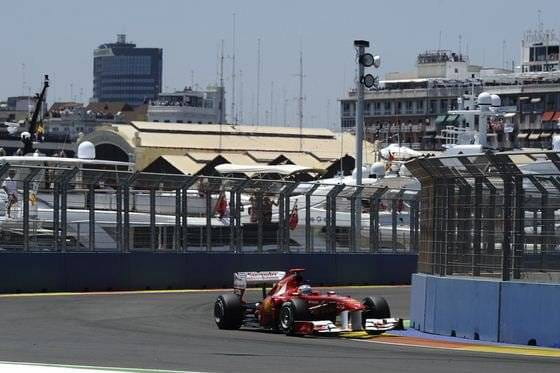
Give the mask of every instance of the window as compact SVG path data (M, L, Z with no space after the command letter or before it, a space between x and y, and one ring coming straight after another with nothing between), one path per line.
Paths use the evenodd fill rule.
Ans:
M395 114L401 114L402 112L402 102L398 101L396 103L396 107Z
M343 128L347 128L354 127L355 125L355 120L353 119L343 119L341 123L341 125Z
M430 104L429 111L430 114L436 114L437 112L437 100L430 100Z
M392 102L388 101L384 103L384 114L387 115L391 115L391 103Z
M380 115L381 113L381 102L375 102L374 105L374 115Z
M422 100L420 100L416 102L416 113L421 114L425 113L424 112L424 101Z
M413 114L413 101L407 101L406 104L406 114Z
M440 113L447 113L448 109L448 100L446 99L442 99L440 102Z

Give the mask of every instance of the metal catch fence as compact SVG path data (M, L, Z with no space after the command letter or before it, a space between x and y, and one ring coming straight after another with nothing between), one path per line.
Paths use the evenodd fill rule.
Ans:
M364 186L360 187L310 182L161 174L108 169L30 166L3 164L0 168L0 249L7 251L87 251L110 252L152 251L165 252L216 251L278 253L305 252L414 252L418 246L419 234L417 192ZM356 219L362 219L358 233ZM361 205L361 214L356 210Z
M453 275L500 278L504 280L522 280L548 282L560 282L560 158L556 152L543 151L539 152L515 152L421 158L407 163L407 168L420 180L422 187L420 202L420 238L418 266L419 272L444 276Z

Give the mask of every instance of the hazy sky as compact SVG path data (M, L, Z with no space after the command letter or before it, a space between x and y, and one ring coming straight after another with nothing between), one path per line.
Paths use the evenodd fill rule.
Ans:
M533 0L529 2L498 0L445 1L441 0L342 1L264 0L239 1L185 0L97 0L93 1L73 0L19 0L0 2L0 33L2 40L0 59L0 99L40 89L43 74L49 74L53 80L48 101L73 99L87 101L92 94L93 49L102 43L114 41L117 33L126 33L129 40L141 47L162 47L164 58L163 77L166 90L179 89L194 82L203 87L217 80L217 59L220 42L224 38L226 57L232 56L232 14L236 13L236 47L237 70L242 70L242 78L237 79L237 105L242 112L243 122L250 123L255 119L256 93L257 38L262 42L262 66L260 104L260 122L270 121L271 97L272 90L272 122L283 125L286 106L288 124L296 124L300 43L303 47L304 63L304 121L306 126L339 127L337 99L352 85L355 65L352 41L357 38L371 40L371 51L382 56L382 68L376 71L382 77L387 72L413 69L417 53L427 49L445 48L458 50L461 34L463 52L468 48L472 63L502 67L502 46L505 39L507 60L519 62L520 41L524 31L537 26L539 8L545 28L560 29L560 0ZM225 64L228 110L231 104L231 58L226 58Z

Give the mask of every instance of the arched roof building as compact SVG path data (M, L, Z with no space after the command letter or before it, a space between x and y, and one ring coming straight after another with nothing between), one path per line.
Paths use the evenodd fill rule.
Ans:
M137 170L157 171L161 168L167 172L174 169L183 174L209 174L215 165L226 162L238 164L280 164L287 163L327 170L327 174L333 174L340 169L341 163L346 173L353 168L353 156L355 152L355 136L348 133L339 134L326 129L308 128L303 129L280 127L237 125L196 124L143 122L134 121L127 124L118 124L102 126L95 131L82 137L81 141L90 141L96 146L97 158L104 159L134 162ZM372 161L374 149L373 143L364 142L364 161Z

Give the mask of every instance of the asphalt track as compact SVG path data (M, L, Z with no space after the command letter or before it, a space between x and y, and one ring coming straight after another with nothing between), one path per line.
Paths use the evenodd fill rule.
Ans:
M421 348L380 344L375 342L330 338L288 337L281 334L246 330L234 331L217 330L211 315L213 302L218 292L148 293L24 296L0 297L0 361L132 368L182 370L208 372L351 372L365 371L388 372L559 372L560 359L553 358ZM408 317L409 287L366 288L336 289L340 293L360 297L368 295L384 295L388 300L395 316Z

